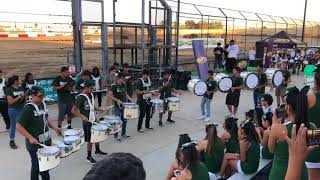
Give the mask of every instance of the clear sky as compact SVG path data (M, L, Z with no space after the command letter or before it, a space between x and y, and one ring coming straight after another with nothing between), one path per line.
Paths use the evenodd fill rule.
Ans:
M221 1L213 0L181 0L181 1L201 4L241 10L259 12L273 15L284 16L295 18L302 18L303 16L304 4L305 0L219 0ZM55 14L71 14L71 9L70 2L64 2L53 0L1 0L0 12L4 11L44 13ZM118 0L117 5L117 21L136 22L141 22L141 0ZM40 17L21 15L14 15L2 14L0 13L0 21L35 21L46 22L50 21L57 22L62 22L69 21L71 18L60 17L56 18ZM95 3L87 2L84 5L84 20L99 20L99 7ZM307 20L320 21L320 14L318 10L320 6L320 0L308 0L308 9ZM105 0L105 15L106 21L112 21L112 0ZM146 7L148 7L148 0L146 0Z

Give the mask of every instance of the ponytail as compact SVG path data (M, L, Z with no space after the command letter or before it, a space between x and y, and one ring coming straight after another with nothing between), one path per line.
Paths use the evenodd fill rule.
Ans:
M296 112L296 116L295 123L297 126L297 128L300 128L300 126L303 122L308 129L309 127L308 110L308 100L307 95L304 91L300 91L297 96Z

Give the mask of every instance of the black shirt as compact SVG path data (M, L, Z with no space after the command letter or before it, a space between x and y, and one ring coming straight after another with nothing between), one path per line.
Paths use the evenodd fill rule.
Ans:
M214 47L215 60L222 60L222 56L224 51L222 47L216 47L215 49Z

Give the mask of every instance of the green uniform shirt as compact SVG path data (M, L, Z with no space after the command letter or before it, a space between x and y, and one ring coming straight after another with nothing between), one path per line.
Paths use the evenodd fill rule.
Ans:
M87 98L81 95L78 95L75 102L75 105L78 109L80 113L88 118L89 118L90 110L90 106ZM92 95L90 94L85 94L89 97L90 101L92 99Z
M287 171L289 154L288 151L288 145L286 141L278 141L276 145L275 150L273 162L271 170L269 175L269 179L272 180L283 180L285 177ZM307 180L308 178L308 176L305 163L303 163L303 165L300 180ZM292 126L294 125L290 122L291 123L286 124L287 132L288 137L291 138Z
M127 91L126 86L125 84L121 85L117 83L116 84L112 84L111 89L112 92L114 97L117 99L118 99L123 102L126 102L126 95L125 97L126 91ZM117 106L119 105L115 102L117 101L114 101L115 106Z
M267 80L267 75L264 73L260 75L259 82L258 86L260 86L266 83L267 83L268 79ZM253 91L258 92L260 93L263 94L265 93L265 85L264 87L258 88Z
M7 96L11 96L13 99L18 97L19 96L24 92L22 88L22 87L15 88L11 87L9 87L5 89L5 95ZM8 108L12 108L17 109L23 108L23 107L25 103L25 99L19 99L18 101L13 104L10 104L9 103Z
M128 73L124 73L125 77L129 77L130 75L131 78L127 80L126 85L128 95L131 97L133 96L133 88L134 86L132 80L132 73L131 75L128 71Z
M205 83L206 83L207 87L207 91L212 91L216 89L217 87L217 82L213 79L209 80L211 79L207 79ZM211 99L213 98L213 94L212 92L209 96L206 92L204 95L204 97Z
M145 87L143 84L142 79L138 79L136 85L136 89L140 89L138 90L143 91L147 90L147 87L146 87L148 83L150 86L149 87L149 90L151 86L151 81L150 84L148 82L148 80L145 81ZM144 95L140 94L138 95L137 96L137 101L139 105L139 102L143 101L143 96Z
M237 87L242 85L243 83L243 78L240 76L232 76L232 83L233 81L232 87ZM233 90L235 91L232 93L239 94L240 94L241 90L241 89L237 90Z
M49 130L47 123L45 124L43 117L44 114L48 115L45 113L43 104L39 105L38 106L40 113L41 114L38 114L34 106L26 104L23 108L21 115L16 122L26 129L26 131L39 141L39 135L44 134L44 132L48 132ZM29 150L36 150L40 148L43 148L39 145L35 145L30 143L28 139L25 140L26 144L26 148ZM51 138L48 139L48 140L44 142L40 142L40 143L48 145L52 144L51 143Z
M225 146L220 138L218 137L214 143L213 152L214 153L210 155L208 152L204 152L204 160L203 162L207 167L210 173L216 173L220 171L223 160L224 154L224 150Z
M311 108L308 110L308 114L309 122L312 123L318 127L315 128L320 128L319 116L320 108L320 94L315 94L316 98L316 102L315 106ZM310 153L307 157L306 160L307 162L318 163L320 162L320 148L318 147Z
M70 83L74 83L74 81L69 77L68 77L64 79L60 76L59 76L55 78L52 83L52 86L62 86L66 85L67 86L57 91L58 98L58 102L60 102L66 104L72 104L74 100L74 97L68 89L67 87L70 86L66 84Z
M273 154L269 151L268 146L266 146L262 148L262 153L261 151L262 157L262 158L267 159L273 159L274 155L275 154Z
M161 78L158 83L158 86L159 88L165 85L166 83L167 85L160 93L160 99L164 99L168 98L172 96L172 92L173 84L172 80L169 80L169 81L162 78Z
M260 153L260 146L258 142L252 142L250 145L249 149L246 152L246 159L243 163L241 160L241 170L246 174L251 174L257 171L258 167L259 167Z
M227 141L225 144L226 146L226 152L229 153L240 153L240 149L239 142L238 138L233 137L231 136ZM230 131L229 134L231 135Z
M84 88L84 80L81 78L77 80L75 85L75 89L79 92Z
M190 167L189 168L192 174L192 180L210 180L209 174L208 172L208 168L201 162L198 163L194 165L190 165Z

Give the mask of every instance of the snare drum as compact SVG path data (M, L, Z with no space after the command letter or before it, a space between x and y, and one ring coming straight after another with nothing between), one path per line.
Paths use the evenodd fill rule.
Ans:
M268 80L271 81L272 84L276 87L280 86L283 82L284 78L282 71L278 69L272 68L268 68L270 69L267 69L265 73L266 73Z
M60 164L60 149L54 146L49 146L38 149L37 154L38 155L39 169L40 172L46 171L52 169L56 167Z
M110 135L120 132L122 129L122 122L120 117L112 115L108 115L104 117L105 118L98 123L108 127L108 131L107 129L109 135Z
M90 142L92 143L96 143L104 141L108 138L108 127L104 125L100 124L96 125L93 125L91 128L91 137Z
M180 109L180 99L176 97L169 97L168 99L167 97L168 105L168 110L173 112L181 110Z
M137 104L133 103L124 103L124 118L129 120L132 119L137 119L139 116L139 106Z
M84 133L83 129L77 128L75 129L70 129L66 130L63 134L65 135L63 136L79 136L80 138L80 142L81 146L85 143L84 134Z
M187 86L189 91L190 92L198 96L202 96L207 92L207 88L206 83L202 81L199 79L193 79L189 81Z
M81 146L85 144L84 130L80 128L75 128L74 130L78 131L80 133L78 134L80 137L80 142L81 140L80 144Z
M76 151L80 150L81 146L81 142L80 137L79 135L75 135L73 136L65 136L64 139L64 143L67 145L71 145L72 147L72 152L76 152Z
M68 145L61 141L53 141L53 143L52 144L60 149L60 157L62 158L68 156L72 153L73 148L72 145Z
M259 82L259 78L257 74L249 72L241 72L240 75L243 78L244 82L244 83L248 89L254 89L258 86Z
M222 73L217 73L214 78L217 82L218 84L218 88L221 92L225 93L227 92L231 89L232 85L232 78L226 74Z
M153 104L154 112L158 114L161 113L163 113L164 109L164 101L160 99L152 99L150 102Z

